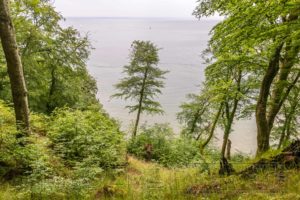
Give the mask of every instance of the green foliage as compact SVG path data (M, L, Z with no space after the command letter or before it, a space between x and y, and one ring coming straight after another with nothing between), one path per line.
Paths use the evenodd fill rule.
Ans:
M60 25L60 21L63 20L62 16L55 11L51 1L47 0L39 1L25 0L19 1L12 1L11 6L14 24L16 29L17 39L23 64L25 77L29 94L29 102L31 111L46 113L50 113L57 107L62 107L67 106L72 108L83 109L92 106L100 108L99 104L96 98L97 89L95 80L89 75L85 65L90 52L91 46L88 40L87 36L82 37L77 30L70 27L65 28ZM6 70L6 66L2 50L0 50L0 98L7 102L11 102L10 85Z
M140 133L135 139L131 139L129 142L128 147L128 152L135 155L140 158L146 158L146 150L145 148L147 144L152 145L153 153L152 151L152 156L151 156L153 160L160 160L161 156L166 153L170 151L170 147L169 142L170 141L172 136L173 136L173 132L171 128L170 128L168 124L156 124L152 127L148 127L144 124L141 128Z
M82 111L67 109L57 109L52 115L48 130L48 135L52 142L53 149L60 157L66 161L66 164L73 166L78 162L83 162L93 166L98 166L104 168L110 168L119 166L124 160L123 136L115 122L108 118L105 114L93 111Z
M24 174L26 171L31 169L30 165L39 154L37 150L34 145L27 145L24 147L19 145L21 140L16 138L18 132L16 129L15 122L14 113L11 108L6 105L0 100L0 179L4 178L7 179L11 179L16 176ZM31 139L28 139L24 142L28 142ZM22 138L22 142L24 141Z
M200 95L192 94L187 95L188 101L180 105L180 107L181 111L177 114L177 118L179 121L183 126L182 133L181 131L182 136L198 141L202 139L209 131L211 123L213 111L209 97L206 92L202 92Z
M82 111L67 109L56 110L51 117L38 114L31 114L32 132L30 137L26 138L24 146L19 145L20 140L15 138L17 133L15 126L15 122L13 110L0 100L0 180L12 180L16 185L15 190L9 191L17 194L13 199L81 199L87 198L89 190L94 189L94 183L99 180L104 173L104 169L107 170L123 165L125 160L125 147L123 141L123 136L115 122L105 114L98 111Z
M199 146L197 142L183 138L176 138L172 130L168 124L155 124L155 125L148 127L145 125L141 127L140 134L134 139L130 140L127 148L129 153L143 159L148 159L147 156L146 146L151 144L151 159L165 166L172 167L180 167L187 166L197 159L196 158L199 154Z
M159 113L163 112L159 103L153 99L159 94L161 94L161 90L164 86L164 82L162 80L167 72L162 70L157 67L159 61L158 52L159 49L152 43L148 41L134 41L132 44L131 56L131 60L129 65L124 67L123 73L128 75L119 82L115 87L119 92L112 96L118 98L122 98L133 101L136 104L125 107L131 112L140 111L152 114Z
M298 122L299 122L300 104L300 92L299 81L298 83L292 90L286 101L275 122L274 131L272 136L274 141L279 141L279 143L277 147L280 148L285 147L291 140L296 139L299 135L300 126Z
M216 25L212 31L212 37L209 43L209 48L213 56L209 59L214 62L206 69L206 78L211 82L213 87L225 91L223 100L225 101L224 112L228 119L222 120L224 127L230 132L230 115L236 118L241 118L247 116L251 116L251 113L256 112L258 147L258 153L268 150L269 146L270 135L275 132L277 134L275 119L284 116L283 118L290 117L281 112L292 89L299 80L300 75L298 54L300 50L299 17L299 10L300 6L299 2L293 0L281 1L262 0L254 1L243 0L239 1L209 0L199 0L193 15L199 18L211 16L217 13L227 17ZM286 130L290 122L283 119L284 123L280 128L280 145L286 140ZM235 73L240 70L242 74L240 89L234 87L237 86ZM237 103L234 99L238 99L237 106L233 106ZM238 95L235 91L240 90ZM230 108L234 108L230 112Z
M13 113L9 107L5 106L5 105L1 100L0 103L0 177L4 176L12 168L16 165L16 161L12 155L13 150L17 147L16 141L15 137L17 133L17 131L14 125L15 121L15 119Z

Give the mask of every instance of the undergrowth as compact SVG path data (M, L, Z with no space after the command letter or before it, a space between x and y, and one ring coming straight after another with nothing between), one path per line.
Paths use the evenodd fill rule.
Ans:
M154 145L159 148L153 160L147 162L143 160L143 154L138 158L127 155L127 163L125 163L125 151L121 133L118 129L116 123L103 114L90 111L84 111L65 109L57 110L51 117L35 114L31 115L32 132L25 147L20 147L15 136L17 132L12 111L8 105L0 101L0 175L1 179L0 190L0 200L20 200L77 199L153 200L174 199L178 200L191 199L289 199L300 199L300 176L299 170L289 170L281 169L264 171L248 178L233 175L229 177L219 177L218 172L219 164L217 151L209 149L203 157L193 150L198 146L186 147L187 142L164 137L159 131L159 126L153 127L160 142ZM236 155L231 160L234 168L239 172L256 161L246 156ZM146 134L137 140L149 142L156 140L148 134L150 129L145 129ZM133 152L142 153L143 143L130 144ZM179 152L180 148L191 152ZM162 143L167 144L164 148L160 148ZM83 138L85 143L79 143ZM271 152L269 156L277 153ZM170 164L167 160L173 160ZM175 160L180 157L184 159ZM264 157L268 157L267 153Z

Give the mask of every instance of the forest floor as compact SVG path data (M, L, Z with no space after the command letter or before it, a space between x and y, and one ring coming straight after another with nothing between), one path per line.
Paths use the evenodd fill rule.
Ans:
M155 163L143 161L129 155L127 166L118 170L114 170L105 172L100 176L87 193L84 199L109 200L178 200L219 199L226 199L259 200L263 199L282 200L300 200L300 169L286 170L288 169L265 170L254 174L246 178L238 175L226 176L221 177L218 173L219 162L209 163L210 173L199 166L184 168L167 168ZM25 198L18 188L9 184L0 185L0 200L21 199L42 199L40 198L31 198L31 195ZM61 161L54 156L48 146L48 140L44 137L37 137L36 142L42 151L51 157L52 163L57 169L69 171L67 169L59 168ZM242 162L244 163L232 162L233 166L237 171L241 171L254 163L254 161ZM41 198L44 199L81 199L83 198L67 197L62 193L63 198Z
M168 169L153 163L150 163L129 157L129 163L124 174L108 179L106 183L102 183L101 188L95 192L94 199L133 199L131 200L147 199L151 200L154 199L161 200L165 199L169 200L198 199L268 199L280 199L300 200L300 170L277 170L265 171L246 179L235 175L227 177L221 177L216 173L212 172L212 174L200 173L198 168L174 169Z

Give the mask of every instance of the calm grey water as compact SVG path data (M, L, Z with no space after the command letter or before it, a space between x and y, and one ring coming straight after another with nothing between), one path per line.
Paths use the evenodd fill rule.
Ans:
M160 61L159 65L162 69L170 71L166 77L166 86L163 90L163 94L159 98L165 112L164 116L142 116L142 121L150 123L169 123L173 126L175 131L179 133L180 127L176 119L176 114L179 110L179 105L186 100L186 94L200 91L199 86L204 79L204 71L205 67L202 63L201 57L201 53L207 46L208 41L210 37L209 32L218 21L203 20L203 21L191 20L155 19L88 18L68 18L64 24L73 26L83 34L88 33L94 49L88 62L88 66L90 73L94 76L97 81L99 91L98 96L106 111L113 117L121 121L123 129L127 129L129 124L135 119L135 114L128 114L128 111L123 108L127 104L121 100L111 99L110 96L115 93L113 85L117 83L122 76L122 67L129 62L128 57L131 43L135 40L149 40L155 43L158 47L162 48L159 53ZM231 137L233 144L233 150L237 150L248 153L253 153L255 149L255 123L252 121L244 121L236 123L235 130ZM220 145L220 141L217 137L215 142Z

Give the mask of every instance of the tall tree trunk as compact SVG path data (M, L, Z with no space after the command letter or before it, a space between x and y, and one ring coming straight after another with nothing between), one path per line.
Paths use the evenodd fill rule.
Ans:
M269 149L269 142L270 132L267 117L267 105L271 87L272 84L274 79L278 73L279 69L279 65L280 55L283 45L284 44L280 44L275 50L275 51L269 63L266 73L264 77L261 85L260 92L256 108L256 113L257 135L257 144L258 146L257 151L257 155L260 155Z
M292 88L286 90L285 94L282 93L285 88L281 87L282 82L286 81L295 61L295 57L296 57L299 51L299 45L291 48L293 42L291 39L286 42L285 49L285 57L283 60L284 62L279 72L279 66L280 62L280 56L284 43L281 43L276 49L270 61L267 71L265 75L261 86L260 93L256 109L257 136L258 149L257 150L257 157L269 149L269 140L274 121L282 105L287 97L289 93ZM299 16L299 9L296 9L292 11L291 10L290 14L282 18L284 22L289 22L297 20ZM278 73L279 73L278 80L272 95L271 103L271 107L269 113L267 112L268 98L272 84ZM282 95L286 96L282 98Z
M16 119L17 127L22 133L20 136L29 134L30 130L29 116L28 95L23 72L23 68L17 45L16 37L14 28L10 14L9 5L9 0L0 0L0 36L2 44L3 49L7 63L7 69L11 85L12 94Z
M132 137L135 138L137 134L138 127L140 119L140 117L142 110L142 104L144 97L145 86L148 75L148 69L149 71L148 66L145 71L144 78L143 77L142 87L140 93L139 103L137 115L136 119L133 133Z
M276 117L289 94L297 82L299 78L299 72L295 80L292 84L288 85L288 78L291 72L292 68L295 64L297 55L298 55L299 51L299 46L295 47L296 48L291 48L291 40L286 43L285 51L285 55L283 61L281 62L279 74L278 79L275 84L271 99L270 100L271 104L270 105L270 109L267 117L268 123L268 128L270 132L271 132Z

